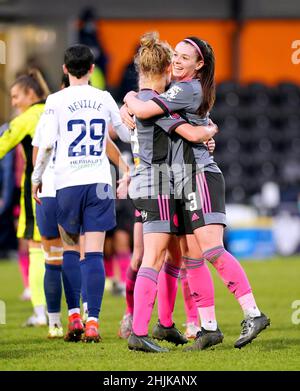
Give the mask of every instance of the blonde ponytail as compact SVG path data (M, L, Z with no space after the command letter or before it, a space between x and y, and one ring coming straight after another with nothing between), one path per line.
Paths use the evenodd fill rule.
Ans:
M26 92L30 89L32 89L40 100L45 100L50 93L49 89L46 82L38 69L34 68L28 70L28 72L18 76L12 86L18 85L22 87L25 91Z

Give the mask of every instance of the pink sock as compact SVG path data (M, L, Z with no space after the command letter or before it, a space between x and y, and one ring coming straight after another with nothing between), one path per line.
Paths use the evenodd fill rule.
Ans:
M104 259L104 263L105 273L106 277L110 278L114 276L113 261L112 257L105 257Z
M221 277L224 283L230 291L238 299L243 296L252 292L248 279L245 272L240 264L230 253L225 250L223 246L219 246L206 251L202 256L207 260L214 266L218 273Z
M215 330L217 329L217 325L215 311L215 306L211 306L207 307L199 307L199 315L201 319L201 325L204 329L209 330Z
M260 316L261 314L256 304L255 298L254 297L252 293L248 293L248 294L241 296L238 298L239 304L240 304L246 318L249 316L252 317Z
M138 271L133 270L130 265L127 270L126 279L126 305L127 303L126 310L126 314L133 314L134 306L134 289Z
M187 272L188 283L190 288L191 294L194 300L196 306L199 312L201 322L201 326L206 329L210 329L215 330L217 326L214 309L214 287L213 282L210 271L203 258L201 259L195 259L188 257L183 257ZM214 310L207 311L203 309L208 307Z
M134 307L133 324L132 328L134 333L139 336L143 336L148 335L148 326L150 321L157 292L157 288L158 272L152 268L146 267L141 267L138 272L134 290Z
M126 275L129 264L130 266L130 262L131 254L128 252L123 252L115 255L116 262L118 263L120 270L120 278L121 282L126 282Z
M186 269L181 269L180 274L181 285L184 302L186 317L186 323L193 323L199 326L198 312L188 284L187 275Z
M178 284L178 278L180 270L181 269L166 262L165 262L159 274L158 281L158 310L159 320L162 325L166 327L171 327L173 324L172 314L173 314L176 297Z
M23 283L25 288L28 288L29 284L28 280L29 270L29 255L27 251L19 251L18 254L19 266L22 277Z

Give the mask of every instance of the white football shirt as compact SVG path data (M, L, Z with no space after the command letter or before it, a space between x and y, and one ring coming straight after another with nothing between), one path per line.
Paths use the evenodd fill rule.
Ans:
M89 85L81 85L79 86L71 86L48 96L46 103L44 115L45 122L40 147L46 148L53 147L56 141L57 145L55 163L55 186L56 190L72 186L99 183L106 183L111 185L112 180L109 161L106 154L106 143L109 123L114 127L119 127L122 123L118 106L108 91L102 91Z
M42 179L42 192L39 192L39 197L56 197L56 192L54 183L55 153L55 147L54 149L49 162L43 174ZM45 117L42 115L36 128L34 136L31 144L35 147L40 147L41 140L44 132L45 122Z

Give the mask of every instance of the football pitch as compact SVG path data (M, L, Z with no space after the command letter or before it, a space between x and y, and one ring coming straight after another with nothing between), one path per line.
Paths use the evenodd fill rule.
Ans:
M240 332L242 316L239 306L212 269L216 293L216 309L219 326L224 335L224 342L213 349L196 352L183 352L181 347L176 347L166 342L161 344L171 349L169 353L155 354L128 351L127 342L117 337L117 332L124 308L124 298L112 296L109 292L105 293L100 320L100 333L103 340L100 344L67 343L62 340L50 340L46 338L48 328L21 328L21 324L31 315L31 305L20 301L18 297L22 291L21 280L16 262L0 261L0 299L6 304L6 324L0 324L0 370L52 371L56 370L89 371L153 371L170 370L174 371L229 370L239 371L248 370L278 370L300 370L300 311L292 308L292 303L298 300L300 305L300 257L293 257L259 261L244 261L243 264L250 280L259 306L271 319L271 327L262 332L253 342L240 350L232 348ZM174 319L179 329L184 330L183 324L185 319L182 295L179 287ZM63 313L64 329L66 329L66 308L63 304ZM157 318L157 312L155 307L151 324L151 329Z

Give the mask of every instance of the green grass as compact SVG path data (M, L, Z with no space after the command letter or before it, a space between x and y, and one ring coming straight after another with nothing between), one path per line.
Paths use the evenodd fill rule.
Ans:
M117 334L119 323L124 307L124 299L106 294L104 298L100 327L103 342L98 344L66 343L61 340L51 341L46 339L47 328L20 328L21 323L32 313L30 304L19 301L18 297L22 289L18 267L15 262L0 261L0 299L6 302L7 318L7 325L0 325L0 370L103 370L107 371L116 370L195 370L300 370L300 361L299 326L291 323L292 310L291 305L294 300L300 300L300 259L295 258L277 259L259 262L248 261L243 263L253 287L258 304L271 319L271 327L266 330L251 344L240 350L234 349L233 345L240 331L241 312L239 306L220 281L213 270L216 292L216 308L219 325L225 336L223 344L206 351L183 353L181 347L174 347L166 342L162 344L172 349L168 354L149 354L128 351L126 341L118 339ZM179 292L175 313L175 319L179 328L184 322L184 310L181 292ZM155 310L151 327L156 319L156 308ZM66 313L64 308L64 319L66 319Z

